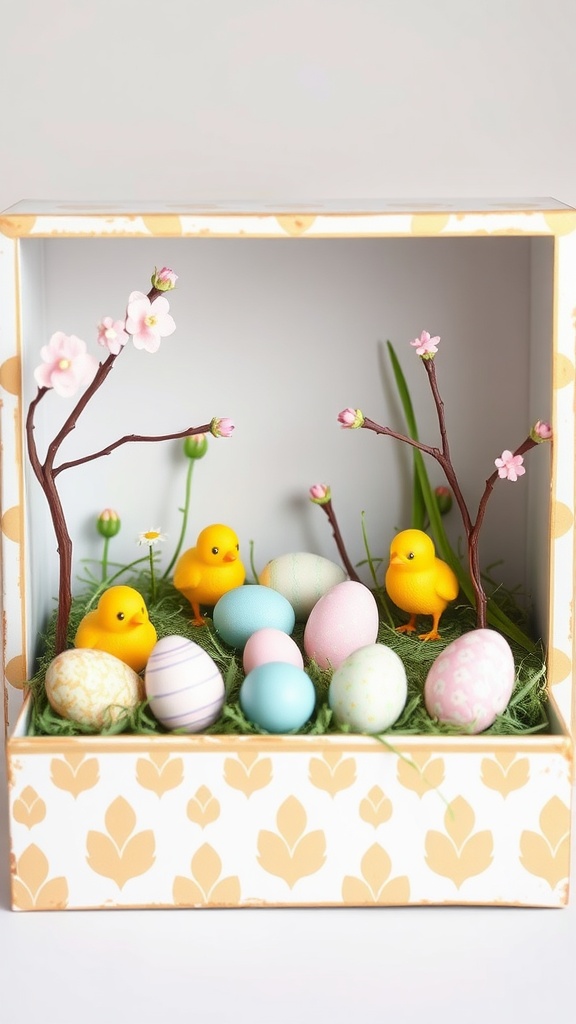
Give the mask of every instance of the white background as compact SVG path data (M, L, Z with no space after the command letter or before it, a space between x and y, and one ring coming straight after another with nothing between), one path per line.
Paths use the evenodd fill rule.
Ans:
M1 7L0 26L0 210L21 199L285 199L291 201L353 197L550 195L576 205L576 9L572 0L394 0L94 0L21 0ZM138 1021L195 1022L379 1021L530 1022L573 1012L576 903L564 911L454 909L77 913L18 915L8 912L6 815L3 807L0 832L0 1011L5 1024Z

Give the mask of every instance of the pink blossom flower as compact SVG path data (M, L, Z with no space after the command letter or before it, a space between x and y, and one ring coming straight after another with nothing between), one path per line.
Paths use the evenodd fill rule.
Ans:
M72 396L80 387L90 385L100 365L94 356L87 354L85 342L73 335L69 337L62 332L56 332L51 337L47 346L42 347L40 353L43 363L34 370L34 377L39 387L52 388L60 395L64 397Z
M519 476L524 475L525 469L523 466L523 459L522 455L515 455L509 450L504 450L500 458L495 459L495 464L498 469L498 476L503 479L508 479L514 483Z
M124 329L124 322L119 320L114 320L110 317L104 317L98 326L98 333L97 340L99 344L107 348L111 354L118 355L122 348L128 340L128 336Z
M327 504L331 499L331 490L328 485L320 484L316 484L309 488L310 500L320 505Z
M211 434L216 437L223 437L227 438L231 437L236 426L230 418L218 418L214 417L211 422L210 427Z
M362 412L358 409L348 407L339 413L338 420L342 427L348 429L354 429L362 427L364 420Z
M430 359L438 352L438 345L441 340L439 336L431 337L428 331L422 331L421 336L410 342L410 345L416 348L416 354L425 359Z
M540 443L546 440L550 440L553 435L552 427L546 422L538 420L531 429L530 434L531 439L537 443Z
M172 290L175 286L178 277L169 267L164 267L159 271L155 268L154 274L152 275L151 282L153 286L160 291L165 291Z
M158 350L161 339L172 334L176 326L172 317L169 313L169 302L162 296L157 297L151 302L142 292L134 291L129 296L125 329L132 338L135 347L152 353Z

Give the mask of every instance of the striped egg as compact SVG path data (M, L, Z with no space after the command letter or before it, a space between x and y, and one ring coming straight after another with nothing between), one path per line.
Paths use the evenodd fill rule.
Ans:
M267 563L259 576L259 583L278 591L290 602L299 621L305 621L317 602L329 589L347 579L346 573L339 565L321 556L307 552L298 552L278 556Z
M222 676L215 662L199 645L182 636L172 635L160 639L152 650L145 671L145 690L154 716L169 730L179 729L189 733L198 733L211 725L219 718L225 699L225 690Z

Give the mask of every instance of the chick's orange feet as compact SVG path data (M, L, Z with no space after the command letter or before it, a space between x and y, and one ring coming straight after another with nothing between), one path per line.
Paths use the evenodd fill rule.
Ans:
M396 628L396 632L401 633L411 633L416 631L416 615L412 615L407 623Z

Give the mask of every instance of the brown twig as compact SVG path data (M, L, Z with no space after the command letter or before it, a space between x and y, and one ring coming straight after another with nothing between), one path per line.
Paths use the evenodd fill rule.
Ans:
M369 429L376 433L393 437L410 445L435 459L440 465L454 494L460 511L467 540L469 568L475 597L478 628L485 628L487 620L487 597L483 588L478 547L480 530L483 522L488 501L499 473L495 470L487 480L474 521L471 516L457 479L456 472L451 460L443 404L438 387L433 359L422 359L427 372L437 413L442 443L442 449L424 444L405 435L378 424L368 418L363 417L362 427ZM538 443L529 437L513 452L513 456L522 455Z
M348 556L332 504L331 499L323 502L317 502L326 514L333 531L333 536L337 546L340 555L350 579L357 582L361 582L358 575Z
M92 381L78 400L59 431L48 446L44 463L40 460L34 434L34 420L37 407L50 389L45 387L40 387L28 410L26 422L26 435L28 452L32 468L46 497L56 538L59 561L59 589L55 644L55 655L67 647L67 632L72 600L71 576L72 572L72 542L68 529L61 501L56 485L56 478L63 470L78 466L108 454L123 444L131 442L151 442L181 438L197 433L207 433L210 429L210 424L192 428L172 434L157 436L127 435L98 452L55 466L54 461L63 442L74 429L81 414L109 375L119 354L110 354L99 366ZM148 292L149 301L164 293L155 287Z

